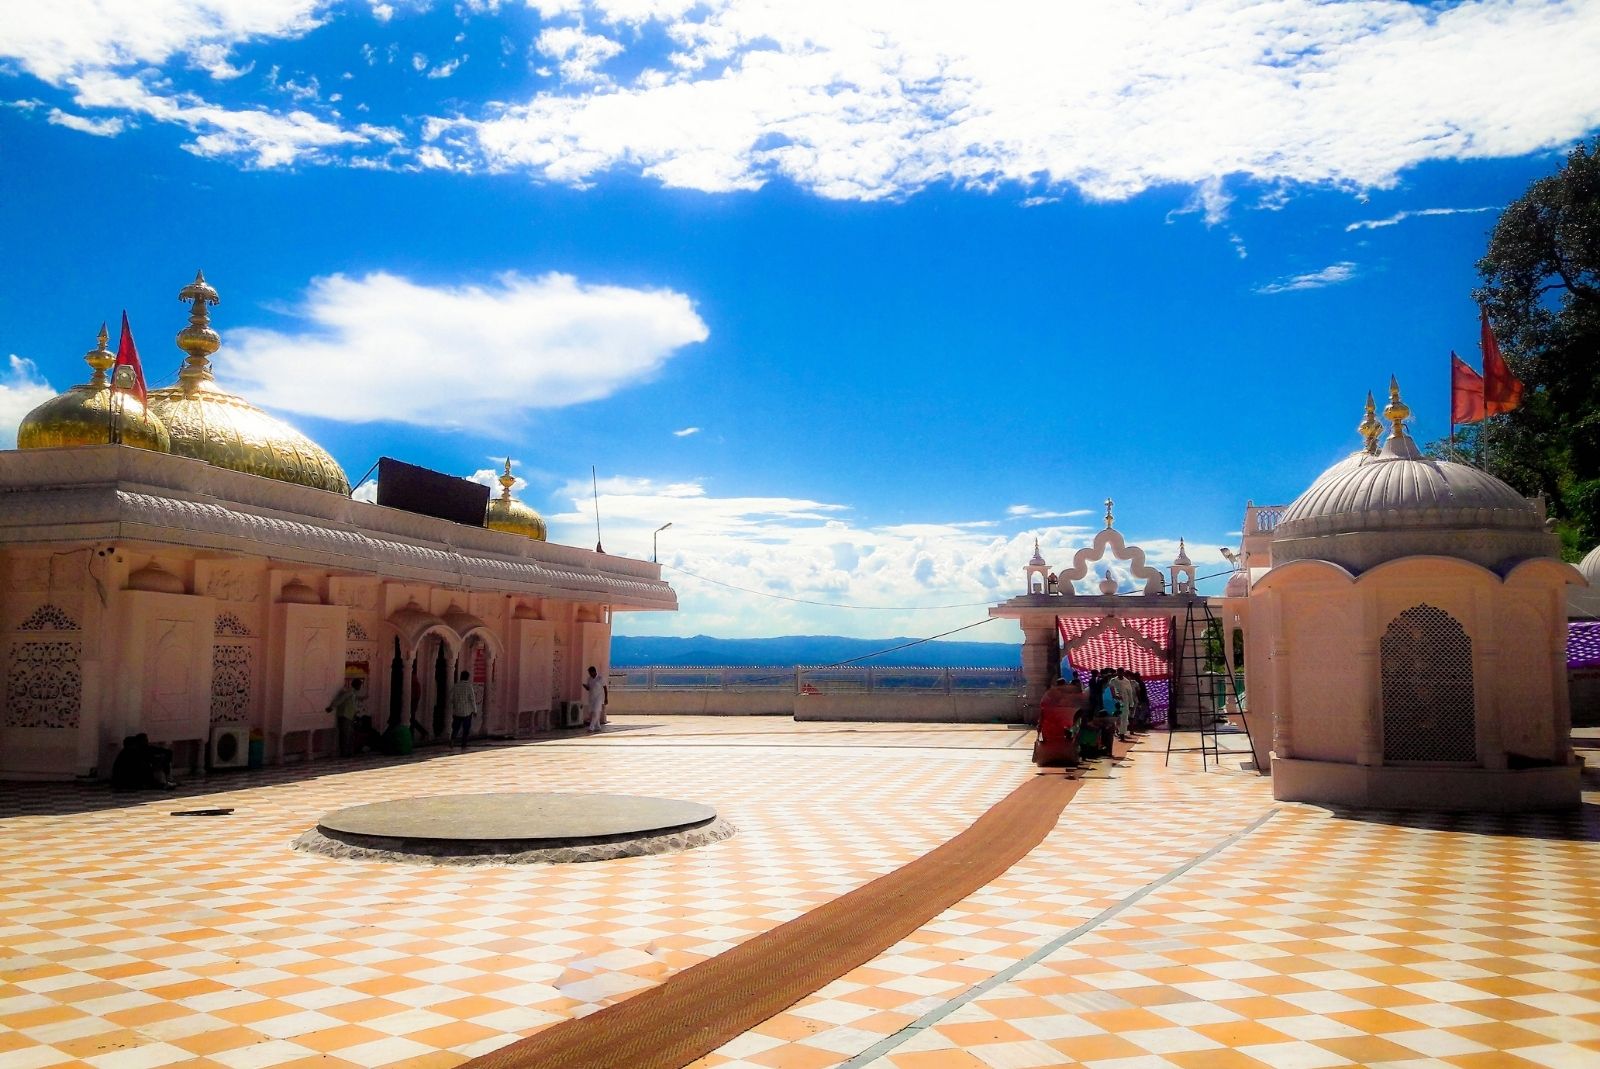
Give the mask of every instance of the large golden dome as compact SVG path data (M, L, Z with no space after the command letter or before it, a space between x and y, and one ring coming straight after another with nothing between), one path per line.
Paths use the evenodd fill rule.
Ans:
M188 355L176 385L149 393L149 407L165 424L171 436L171 451L225 468L348 495L350 490L346 475L328 453L297 430L216 385L209 358L220 346L219 336L209 325L208 305L219 303L216 291L197 273L195 281L180 292L179 299L193 302L189 324L177 337L177 345Z
M111 389L105 372L115 363L115 356L107 348L108 335L103 325L98 336L98 347L84 356L93 371L91 380L47 401L30 412L18 426L17 443L19 449L87 445L122 444L164 452L171 451L169 432L160 419L154 415L129 390Z
M498 480L503 488L501 497L490 501L486 508L485 526L490 529L524 536L542 542L547 539L547 524L536 510L512 497L511 490L515 480L511 472L511 460L507 458L503 475Z

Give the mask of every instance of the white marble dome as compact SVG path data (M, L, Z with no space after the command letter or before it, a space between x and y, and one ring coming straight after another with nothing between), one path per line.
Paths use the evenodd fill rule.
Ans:
M1600 587L1600 546L1596 546L1579 563L1578 568L1584 578L1588 580L1592 587Z
M1297 559L1328 559L1357 573L1402 556L1439 555L1470 560L1500 572L1529 557L1559 556L1559 539L1547 530L1542 503L1527 499L1498 478L1467 464L1424 456L1399 422L1378 454L1357 454L1334 466L1286 508L1274 532L1273 557L1275 564Z

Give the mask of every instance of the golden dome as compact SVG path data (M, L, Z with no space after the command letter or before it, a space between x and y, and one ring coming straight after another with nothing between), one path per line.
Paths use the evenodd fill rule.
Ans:
M507 458L503 475L498 480L503 488L501 497L490 501L486 509L485 526L490 529L524 536L534 540L543 541L547 540L547 525L536 510L512 497L511 490L515 480L511 472L511 460Z
M171 436L171 452L229 469L348 495L351 490L345 473L326 451L289 425L216 385L209 358L220 346L220 338L210 326L207 306L218 303L218 295L198 271L195 281L180 292L179 299L192 302L189 324L177 337L177 346L188 354L177 385L149 393L149 407L165 424Z
M19 449L118 443L163 452L171 451L169 432L160 419L152 413L130 391L110 389L106 372L115 362L115 356L107 348L108 333L103 325L98 336L98 347L86 354L85 360L94 371L91 380L47 401L28 414L18 427L17 444Z

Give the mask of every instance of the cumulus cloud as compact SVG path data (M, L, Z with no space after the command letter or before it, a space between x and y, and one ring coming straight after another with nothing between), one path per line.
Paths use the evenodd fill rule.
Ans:
M464 477L467 481L471 481L488 487L491 491L493 497L499 497L503 489L499 481L504 471L503 467L480 469ZM512 493L519 496L529 485L527 480L513 473Z
M1411 218L1470 214L1499 211L1499 205L1469 208L1430 208L1414 210L1403 210L1383 219L1357 221L1347 225L1344 231L1351 232L1366 229L1377 229L1392 226Z
M15 446L17 428L24 417L37 406L56 395L56 391L43 379L33 361L11 354L8 359L6 371L0 374L0 448L11 448Z
M701 428L694 426L690 426L672 432L674 436L681 438L691 436L700 432Z
M665 184L713 191L753 188L783 177L826 197L868 199L906 195L934 182L988 190L998 184L1076 188L1091 199L1121 199L1158 184L1177 183L1198 189L1196 209L1215 222L1228 208L1223 178L1385 188L1406 168L1428 160L1515 156L1572 141L1600 122L1600 23L1587 4L1498 1L1441 6L1382 0L1353 3L1160 0L1095 6L1013 2L986 8L982 19L959 0L818 0L801 6L779 0L553 0L534 4L547 19L571 21L542 35L568 83L517 103L437 120L427 132L472 165L582 183L613 167L635 168ZM619 85L592 89L596 54L662 36L671 43L670 54ZM615 40L584 27L615 27Z
M371 162L371 158L349 157L348 150L362 145L392 146L400 135L368 125L346 129L332 113L317 116L302 110L281 111L266 107L229 108L208 102L191 93L174 91L162 67L176 59L221 81L237 79L254 65L235 66L229 58L234 47L248 42L299 38L322 24L328 6L321 0L60 0L50 4L13 5L0 38L0 56L50 85L73 91L76 105L122 113L98 120L53 111L50 121L88 133L115 134L127 115L140 115L186 128L197 135L182 147L200 156L237 158L252 166L272 167L304 160L327 161L334 149L342 149L351 162Z
M542 31L534 42L537 51L557 62L562 79L571 84L582 85L607 81L599 69L606 61L623 52L623 45L605 36L587 33L580 27L552 27Z
M532 278L508 272L487 285L426 285L381 271L356 278L337 275L314 279L295 313L300 325L292 330L245 328L228 332L218 373L270 407L356 422L387 419L438 427L504 423L519 411L565 406L600 399L656 373L680 347L706 339L709 332L687 296L670 290L588 284L556 272ZM439 374L446 367L469 368L471 373Z
M673 524L657 541L665 576L679 592L680 613L630 616L630 633L749 635L787 633L863 635L930 634L983 619L986 607L1022 592L1023 568L1038 537L1043 554L1057 569L1070 564L1073 553L1091 540L1095 531L1085 526L1044 524L1011 534L994 532L992 520L960 520L879 525L860 522L847 504L784 496L717 497L702 481L671 482L622 475L598 482L603 541L608 551L648 559L652 533L668 520ZM552 540L577 545L593 543L594 505L588 472L561 485L547 504ZM1179 547L1177 538L1142 541L1153 565L1164 568ZM1015 624L1005 623L967 637L1015 642ZM1189 548L1203 575L1220 555ZM874 606L869 610L833 608L829 605Z
M50 3L8 4L5 33L0 36L0 54L16 60L26 71L51 84L64 84L70 76L92 70L140 66L158 66L176 55L191 53L212 65L223 61L232 45L259 38L291 38L303 35L320 25L326 5L322 0L54 0Z
M1259 294L1273 294L1322 288L1343 283L1355 277L1357 265L1352 262L1346 261L1330 265L1318 271L1289 276L1256 288L1255 292Z

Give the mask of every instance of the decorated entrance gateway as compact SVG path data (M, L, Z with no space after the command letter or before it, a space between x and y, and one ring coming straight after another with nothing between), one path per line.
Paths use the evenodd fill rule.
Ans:
M1035 705L1052 679L1061 674L1063 655L1079 669L1120 667L1139 672L1147 681L1172 681L1186 643L1200 643L1202 636L1185 634L1187 608L1196 601L1194 568L1182 546L1167 575L1148 564L1143 548L1129 545L1114 525L1113 499L1106 499L1105 526L1087 547L1077 550L1068 568L1052 572L1035 541L1034 554L1025 569L1027 592L989 609L992 617L1018 619L1024 631L1022 663L1029 705ZM1079 583L1091 586L1095 593L1080 593Z

